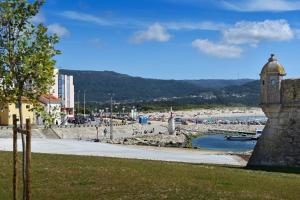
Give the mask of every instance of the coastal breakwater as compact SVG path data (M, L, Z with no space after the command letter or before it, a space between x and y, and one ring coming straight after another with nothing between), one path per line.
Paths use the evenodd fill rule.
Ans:
M105 139L103 138L109 137L110 131L110 126L82 125L67 125L65 126L53 127L48 129L38 128L32 130L32 137L35 138L59 139L76 139L89 140L97 138L97 132L100 139ZM113 134L115 139L134 137L147 134L149 135L153 135L161 133L167 132L167 127L159 125L153 124L155 125L144 125L144 126L137 124L132 124L134 125L128 124L130 125L113 126ZM13 132L12 127L0 127L0 138L12 138Z
M176 134L172 135L168 134L166 123L160 123L155 122L146 125L134 124L123 125L117 126L113 126L113 141L110 140L110 126L82 125L70 125L55 127L48 129L33 129L33 138L56 139L64 139L87 140L92 141L97 138L97 130L98 132L98 137L101 142L105 142L117 144L132 145L154 146L161 147L185 147L192 148L192 139L204 135L215 134L218 132L212 130L223 130L221 134L227 135L229 131L236 133L254 133L258 129L263 129L263 125L230 124L201 124L179 125L176 129ZM12 138L12 128L0 128L0 138Z
M189 133L194 134L217 134L215 133L222 134L227 134L228 132L237 133L244 133L255 134L256 130L263 130L263 129L265 125L258 125L238 124L204 124L206 125L201 124L201 125L192 124L190 125L180 126L179 128L181 132ZM220 131L223 130L222 132Z
M72 139L95 139L97 134L97 126L98 128L98 133L99 137L105 137L105 128L106 130L106 136L109 137L110 127L108 126L82 125L81 126L67 125L68 126L53 127L48 130L41 128L37 129L33 129L33 138L39 138ZM216 133L212 130L221 130L234 132L242 132L255 133L256 130L262 130L264 127L264 125L256 125L234 124L191 124L189 125L183 125L177 126L177 132L190 135L205 134L212 134ZM139 137L145 135L158 135L161 133L167 133L167 125L163 123L154 123L150 125L141 125L137 124L131 125L114 126L113 129L114 138L118 139L120 138L124 138ZM0 138L8 138L12 137L12 128L8 127L0 127Z

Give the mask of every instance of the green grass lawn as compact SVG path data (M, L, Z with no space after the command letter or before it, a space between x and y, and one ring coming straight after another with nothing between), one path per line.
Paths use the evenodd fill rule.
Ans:
M188 164L154 161L150 161L123 159L95 157L37 154L33 154L33 200L41 199L44 200L55 200L59 199L64 200L117 199L228 199L232 200L239 199L300 199L300 170L286 170L286 172L271 172L245 169L232 167L209 165ZM12 199L11 193L12 173L12 153L0 152L0 200L5 200Z

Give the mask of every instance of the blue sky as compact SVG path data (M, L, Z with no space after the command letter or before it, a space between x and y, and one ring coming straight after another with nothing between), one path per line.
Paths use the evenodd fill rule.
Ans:
M87 70L110 70L135 76L168 79L197 79L220 78L225 79L248 78L258 78L261 69L271 53L276 53L280 63L284 65L289 77L300 76L298 56L300 52L300 0L189 0L47 0L39 15L34 18L35 23L41 22L48 26L50 33L57 33L62 39L57 47L63 54L57 57L57 66L61 68Z

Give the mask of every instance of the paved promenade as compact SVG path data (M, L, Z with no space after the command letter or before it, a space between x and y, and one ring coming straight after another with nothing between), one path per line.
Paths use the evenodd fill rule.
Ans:
M107 157L127 158L136 159L154 160L167 161L179 162L196 163L219 164L232 165L245 166L246 162L239 157L220 152L209 151L201 150L183 149L173 148L151 147L139 146L130 146L120 145L101 143L97 143L86 141L82 141L63 139L64 140L54 139L35 139L35 137L32 141L32 151L36 153L61 154L72 155L102 156ZM12 139L8 138L0 138L0 151L12 151ZM18 140L19 151L21 148L21 140Z

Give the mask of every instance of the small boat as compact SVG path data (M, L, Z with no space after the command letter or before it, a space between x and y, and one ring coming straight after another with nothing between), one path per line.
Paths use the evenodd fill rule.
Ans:
M260 135L264 132L261 130L257 129L256 131L256 135Z
M241 135L243 136L226 136L227 141L228 140L237 141L246 141L253 140L253 136Z
M251 137L254 139L252 140L258 140L261 135L262 135L263 131L261 130L256 130L256 132L255 136Z

